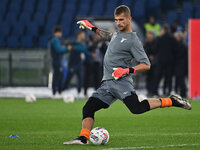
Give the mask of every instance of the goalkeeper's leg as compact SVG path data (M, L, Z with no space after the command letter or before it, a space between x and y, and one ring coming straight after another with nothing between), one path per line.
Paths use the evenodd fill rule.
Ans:
M90 134L90 130L92 129L94 122L94 116L95 112L103 108L107 108L110 106L99 99L94 97L90 97L89 99L83 108L83 114L82 129L80 133L80 136L75 139L71 141L66 142L62 143L67 145L76 144L86 144L90 143L88 141Z
M170 107L175 106L173 107L178 107L190 110L191 109L191 105L188 101L184 99L179 96L173 95L167 98L153 99L147 99L140 102L137 95L134 93L130 94L132 95L126 97L123 101L125 104L129 109L132 113L136 114L140 114L153 109L158 108Z

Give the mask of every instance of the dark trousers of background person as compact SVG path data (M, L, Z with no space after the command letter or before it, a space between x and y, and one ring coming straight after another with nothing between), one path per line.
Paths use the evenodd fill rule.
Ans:
M149 69L146 73L146 88L149 96L153 96L153 89L155 85L154 79L155 71L155 65L152 65L150 71Z
M184 66L185 66L185 62L183 61L179 61L181 62L177 62L175 66L175 89L176 93L181 95L182 97L186 97L186 90L187 92L185 80L186 74L186 70Z
M102 77L103 73L103 67L98 63L100 62L94 62L93 66L93 70L94 74L93 73L94 77L94 86L95 90L97 90L101 84Z
M89 87L92 80L91 79L93 75L93 68L92 70L93 64L86 64L85 62L84 67L84 95L87 96L87 90Z
M154 89L153 92L154 95L158 95L158 90L159 84L162 78L163 77L164 77L165 83L165 85L167 89L167 91L164 91L165 96L166 95L169 95L171 91L172 85L172 64L170 63L159 63L156 65L155 72L155 77L154 79L155 85L153 89Z
M82 64L75 64L73 65L69 65L68 68L68 72L67 77L65 81L63 86L63 90L67 89L71 80L74 75L78 76L77 77L77 90L79 94L81 91L82 86L83 82L83 68Z
M168 70L167 71L164 75L164 79L163 92L164 95L169 96L172 90L172 81L173 71L172 67L167 69L170 69Z
M63 78L62 70L62 66L59 64L53 64L53 78L52 87L53 95L57 94L56 93L56 92L61 93L62 89L62 76Z
M102 66L98 63L100 62L95 62L92 64L85 64L85 69L84 73L85 71L84 78L84 93L86 97L87 95L87 89L89 88L90 84L90 83L94 86L95 90L98 89L101 83L102 75L102 70L103 72Z

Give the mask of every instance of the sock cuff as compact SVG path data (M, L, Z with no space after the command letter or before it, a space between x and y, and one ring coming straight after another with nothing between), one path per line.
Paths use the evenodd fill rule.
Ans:
M90 130L86 128L83 128L80 133L80 136L85 136L88 140L90 136Z
M169 98L160 98L161 102L161 107L163 108L164 107L168 107L172 106L172 100Z

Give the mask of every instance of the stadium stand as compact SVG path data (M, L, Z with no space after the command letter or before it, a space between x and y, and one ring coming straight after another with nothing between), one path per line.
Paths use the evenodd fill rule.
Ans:
M10 3L9 10L7 11L12 12L16 14L19 14L21 6L21 0L16 0L18 1L13 1Z
M177 4L177 0L162 0L162 4L160 5L162 5L162 9L166 10L170 10L175 9Z
M26 31L25 35L34 36L38 36L38 30L39 26L38 28L39 24L36 22L33 21L29 23L26 27Z
M195 18L200 18L200 4L196 7L195 14Z
M161 13L161 0L153 0L149 1L149 0L147 2L147 14L151 16L156 16L154 17L159 18L159 16Z
M8 5L8 1L6 0L1 0L0 3L0 14L2 17L5 13Z
M143 25L147 20L150 15L156 16L158 23L167 23L171 25L177 19L183 26L187 24L188 18L200 18L200 0L190 0L192 1L185 0L181 1L177 0L112 0L72 0L74 1L66 0L1 0L0 3L0 46L9 48L14 47L46 47L46 42L52 31L52 27L56 24L62 25L64 29L64 37L74 37L75 33L77 30L76 21L76 17L94 16L92 17L102 16L106 18L113 16L113 11L117 5L123 4L129 6L131 10L133 18L138 24ZM27 44L24 43L28 40Z
M3 49L5 46L5 38L2 36L0 36L0 45Z
M178 19L178 13L176 11L172 10L170 11L169 11L166 18L166 22L170 25L176 20Z
M146 7L145 6L146 0L143 0L139 1L135 1L134 4L132 11L132 15L134 19L135 20L140 24L144 24L145 23L145 19L146 9L145 10Z
M29 14L31 16L33 14L35 6L35 2L37 1L33 0L27 0L25 1L24 2L23 7L22 12L23 10L23 13Z
M14 12L8 12L6 16L6 20L5 21L11 25L17 22L17 14Z
M12 36L14 35L10 36L9 36L7 40L7 46L11 48L15 48L19 47L19 38L16 36Z
M83 0L85 1L80 1L79 7L78 10L77 16L82 16L83 17L89 15L90 8L91 4L90 6L91 0Z
M117 6L118 4L119 6L119 0L112 1L110 0L108 2L107 0L106 10L105 10L103 15L108 17L112 17L113 15L114 10Z
M30 36L26 35L28 36L23 36L21 39L21 46L25 48L29 48L33 47L33 41L32 36Z
M91 14L89 15L94 16L102 16L104 6L105 0L100 0L102 1L96 0L94 0L93 3L91 10Z
M44 35L42 36L40 36L39 41L39 45L42 49L43 48L47 47L48 40L48 36Z
M42 26L44 23L45 18L45 14L41 12L37 12L32 16L34 16L32 21L38 24L38 26Z
M0 25L0 31L1 37L5 37L9 35L10 31L10 24L7 22L1 22Z

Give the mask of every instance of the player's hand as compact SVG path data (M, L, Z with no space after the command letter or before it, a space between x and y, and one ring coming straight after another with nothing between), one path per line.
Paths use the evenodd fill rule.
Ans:
M129 74L129 68L113 68L114 72L112 73L112 77L113 76L115 80L117 80L125 75Z
M76 23L81 25L78 27L81 29L85 29L86 28L90 30L92 30L92 29L94 26L87 20L81 20Z

